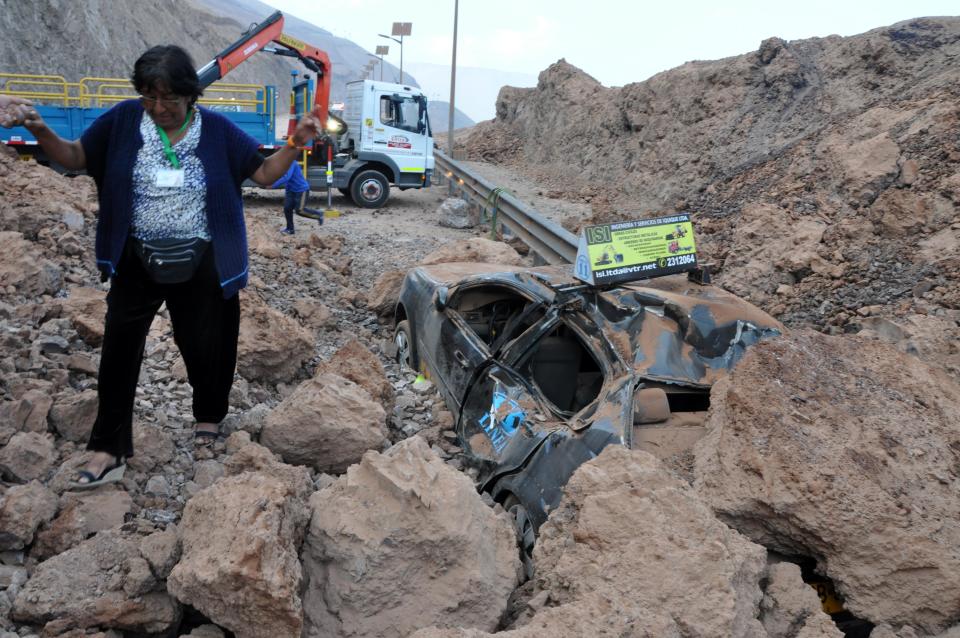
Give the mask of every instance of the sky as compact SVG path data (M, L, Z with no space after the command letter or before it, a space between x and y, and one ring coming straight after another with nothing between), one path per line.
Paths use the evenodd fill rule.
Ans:
M835 34L852 35L914 17L960 15L960 3L956 0L830 0L798 0L790 3L753 0L623 0L570 1L566 0L459 0L457 66L489 68L535 75L561 57L590 74L606 86L620 86L645 79L656 73L693 60L717 59L756 50L763 39L774 36L790 40ZM378 33L389 35L393 21L412 22L412 35L404 38L403 62L450 64L455 0L336 0L265 0L270 4L373 51L378 44L391 46L387 59L399 67L399 44L379 37Z

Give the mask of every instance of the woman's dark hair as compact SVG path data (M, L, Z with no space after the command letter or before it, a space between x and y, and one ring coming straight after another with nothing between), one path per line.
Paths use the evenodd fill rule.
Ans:
M176 95L189 97L191 105L203 94L191 56L182 48L175 45L158 45L149 49L136 61L131 79L136 90L141 93L156 89L158 85L162 85Z

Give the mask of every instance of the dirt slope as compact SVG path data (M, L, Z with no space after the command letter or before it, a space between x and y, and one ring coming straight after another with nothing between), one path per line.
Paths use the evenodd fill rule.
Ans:
M718 61L693 62L623 88L607 88L562 60L542 72L536 89L503 88L498 99L496 120L479 125L466 141L468 157L509 164L539 181L549 194L591 202L595 221L630 218L678 209L696 213L701 252L720 269L719 283L763 307L789 325L810 325L822 331L878 334L937 361L955 373L960 369L956 345L960 303L957 202L960 197L960 166L957 56L960 52L960 18L922 18L845 39L837 36L790 42L769 38L754 52ZM583 220L569 219L567 226L577 228Z

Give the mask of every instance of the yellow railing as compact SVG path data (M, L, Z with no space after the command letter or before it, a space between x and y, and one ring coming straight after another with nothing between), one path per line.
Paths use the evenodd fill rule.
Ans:
M62 76L50 75L0 73L0 93L27 98L38 104L57 104L65 106L104 107L137 95L130 81L123 78L86 77L75 83L67 82ZM265 112L272 117L274 108L271 100L267 100L267 89L261 85L226 83L217 83L205 89L205 96L198 100L201 104L215 108L229 108L242 111L249 110Z

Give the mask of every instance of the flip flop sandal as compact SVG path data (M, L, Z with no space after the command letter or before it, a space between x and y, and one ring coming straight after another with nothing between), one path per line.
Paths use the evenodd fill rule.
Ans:
M123 477L125 469L125 464L122 458L117 463L106 468L97 476L87 470L80 470L78 473L78 479L87 479L84 483L79 480L71 481L69 489L77 491L93 489L106 484L119 482Z
M224 439L224 434L218 430L219 431L213 431L202 430L194 432L194 441L195 447L211 447L218 441Z

